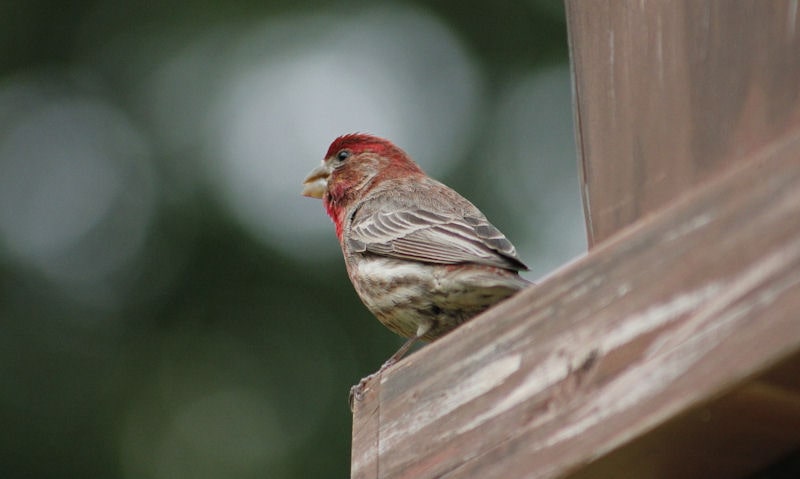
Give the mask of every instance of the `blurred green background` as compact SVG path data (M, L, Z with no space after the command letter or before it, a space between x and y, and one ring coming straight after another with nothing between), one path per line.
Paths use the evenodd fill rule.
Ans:
M319 1L99 1L5 0L0 3L0 445L0 477L117 478L339 478L348 476L351 416L346 402L349 386L377 368L401 343L363 308L349 283L331 224L319 201L300 196L301 182L337 135L359 130L391 138L432 174L474 201L514 243L536 279L585 251L585 242L572 128L565 20L560 1L323 2Z

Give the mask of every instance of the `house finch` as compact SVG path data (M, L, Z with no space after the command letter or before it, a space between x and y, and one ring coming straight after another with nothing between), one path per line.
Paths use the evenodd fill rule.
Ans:
M379 371L363 379L351 392L359 400L366 381L400 359L417 340L434 340L531 283L520 277L518 271L528 269L519 258L513 245L474 205L450 188L431 178L402 150L387 140L364 134L349 134L337 138L330 146L321 165L311 171L304 181L303 195L321 199L334 224L350 279L363 303L390 330L408 339L399 350L386 361Z

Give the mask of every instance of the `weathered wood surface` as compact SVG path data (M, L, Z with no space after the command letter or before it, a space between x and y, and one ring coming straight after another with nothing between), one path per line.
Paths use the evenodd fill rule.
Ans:
M609 478L740 477L800 444L800 351L800 132L755 153L737 167L607 241L586 256L404 360L370 383L367 399L355 405L352 462L353 478L524 478L576 477ZM697 441L687 441L686 431L697 435Z
M576 133L581 157L581 178L589 244L591 248L643 216L666 205L687 190L726 169L743 157L800 126L800 11L797 0L746 1L704 0L641 1L637 0L566 0L569 35L574 72Z

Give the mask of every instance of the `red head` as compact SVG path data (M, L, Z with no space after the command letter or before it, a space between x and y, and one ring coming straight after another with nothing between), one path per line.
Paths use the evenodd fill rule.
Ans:
M382 138L360 133L353 133L340 136L332 142L325 156L326 160L342 150L349 150L354 154L358 154L368 152L388 157L406 156L404 152L389 141Z
M355 200L362 197L377 184L391 178L424 175L423 171L408 156L405 152L387 140L369 135L356 133L340 136L332 142L321 165L313 170L304 181L303 195L323 199L326 209L337 227L337 235L341 236L342 216L349 205Z

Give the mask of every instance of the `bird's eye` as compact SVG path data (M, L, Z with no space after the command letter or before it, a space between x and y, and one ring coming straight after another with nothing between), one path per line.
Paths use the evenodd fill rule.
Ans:
M347 159L351 154L352 153L348 150L340 150L337 154L336 156L339 161L343 161Z

